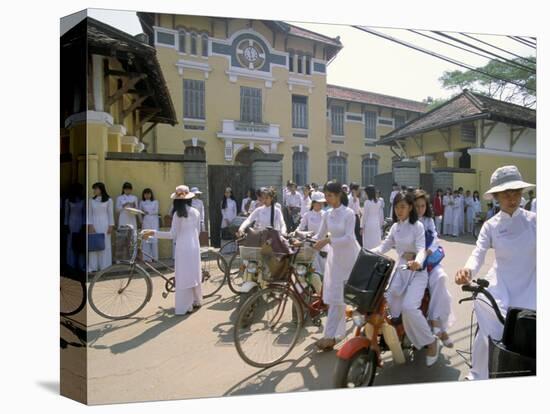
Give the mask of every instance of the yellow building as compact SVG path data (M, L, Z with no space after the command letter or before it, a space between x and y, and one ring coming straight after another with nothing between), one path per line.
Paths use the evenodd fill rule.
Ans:
M426 113L386 135L380 140L380 144L387 145L403 160L393 165L393 176L398 182L407 185L421 185L429 191L442 188L478 190L481 194L488 190L491 173L498 167L512 164L518 167L526 181L536 183L536 111L528 108L490 98L464 89L464 91L444 104Z

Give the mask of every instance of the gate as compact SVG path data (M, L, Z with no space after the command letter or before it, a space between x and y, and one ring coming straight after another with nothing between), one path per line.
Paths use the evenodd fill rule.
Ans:
M377 190L379 190L383 198L385 203L384 212L384 217L391 215L389 199L392 191L393 177L393 173L391 172L379 174L374 177L374 184Z
M434 182L433 175L432 173L421 173L420 176L420 185L424 191L425 191L431 196L435 195L434 194L434 190L433 186Z
M210 220L210 238L211 246L216 247L220 247L221 210L221 204L223 200L225 188L230 186L233 191L233 195L237 203L237 212L239 214L242 200L246 195L247 190L251 187L251 174L250 167L244 166L208 165L208 181L209 203L208 207Z

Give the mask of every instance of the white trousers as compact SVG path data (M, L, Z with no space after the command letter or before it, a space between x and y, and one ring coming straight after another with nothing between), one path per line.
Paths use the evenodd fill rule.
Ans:
M326 323L324 331L324 337L329 338L341 338L345 337L346 333L346 320L345 315L346 305L338 305L332 304L328 306L328 311Z
M435 339L429 325L420 308L423 296L428 283L428 274L423 270L422 272L415 272L409 284L402 295L395 294L391 286L386 293L386 297L392 317L397 317L401 314L406 334L416 349L421 349L425 346L431 344Z
M194 304L200 305L202 301L202 288L200 284L194 287L183 289L176 289L175 294L175 314L179 315L183 315L192 310Z
M436 216L434 222L435 222L436 230L438 234L443 234L442 231L443 217L441 216Z
M428 320L439 322L439 326L442 331L447 331L455 321L455 317L452 308L452 297L447 288L447 283L448 277L441 265L437 265L429 274L428 279L428 286L430 293L430 301L428 311Z
M489 344L488 340L489 335L492 339L499 340L502 338L503 330L504 326L498 319L492 307L486 303L476 299L474 305L474 309L477 321L479 326L479 330L474 340L472 352L472 367L470 371L470 375L474 380L483 379L488 379L489 375L488 367L489 359ZM500 300L495 298L503 316L506 317L507 304ZM485 298L483 295L479 296Z
M444 235L448 235L452 234L453 228L453 216L448 215L443 217L443 233Z

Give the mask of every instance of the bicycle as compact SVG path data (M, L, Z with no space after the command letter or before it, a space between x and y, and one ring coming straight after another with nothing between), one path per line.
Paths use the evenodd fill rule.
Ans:
M60 315L64 316L68 316L76 314L82 310L86 303L86 276L84 272L78 271L69 273L65 272L60 279Z
M131 256L129 260L124 260L94 275L88 290L88 298L90 305L94 311L106 319L117 320L128 318L135 315L141 311L151 299L153 290L152 278L150 272L162 278L165 282L162 297L164 298L175 291L175 276L167 276L152 265L161 264L162 268L166 269L168 274L174 274L173 268L155 259L142 250L143 238L137 234L136 230L132 228L130 246ZM201 261L203 298L211 297L221 289L226 276L226 272L220 272L217 264L221 259L222 263L226 260L211 248L201 248ZM151 260L151 264L143 259L144 255Z
M495 340L489 336L489 355L488 362L489 378L499 378L503 377L536 375L536 337L529 337L530 343L529 347L524 344L518 345L514 336L517 331L516 322L511 320L523 309L517 308L509 308L506 317L503 316L501 310L492 294L487 289L489 286L489 281L485 279L474 279L468 284L462 286L462 291L472 293L472 295L459 300L459 304L468 301L480 300L492 307L498 320L504 327L503 336L501 340ZM465 361L467 365L471 368L471 354L473 336L473 310L472 317L470 335L470 352L461 351L457 350L457 352ZM477 297L480 294L484 295L489 302ZM470 360L467 359L463 354L470 354ZM536 320L536 312L530 311L534 316ZM476 334L478 333L479 327L477 325ZM519 338L520 342L526 338Z
M239 356L249 365L260 368L270 367L280 362L292 351L296 344L308 315L316 326L321 326L321 317L326 313L327 307L322 301L321 292L316 292L312 283L312 279L316 274L311 266L315 250L308 246L298 248L290 254L269 260L288 260L288 266L284 267L282 274L273 275L266 269L262 271L260 279L268 284L262 289L257 291L246 301L240 309L234 326L234 342ZM314 244L316 240L306 239L305 243Z

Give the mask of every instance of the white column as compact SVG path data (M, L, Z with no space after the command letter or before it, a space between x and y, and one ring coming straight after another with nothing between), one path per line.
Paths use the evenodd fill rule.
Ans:
M302 58L302 73L305 74L307 73L306 67L307 61L305 54Z
M100 112L104 111L104 82L103 63L104 57L100 55L95 55L95 53L92 57L93 88L93 95L94 101L95 111Z
M294 54L293 65L292 71L295 72L297 72L298 66L298 58L299 58L297 54Z

